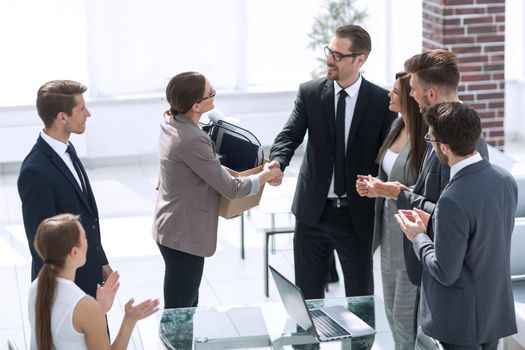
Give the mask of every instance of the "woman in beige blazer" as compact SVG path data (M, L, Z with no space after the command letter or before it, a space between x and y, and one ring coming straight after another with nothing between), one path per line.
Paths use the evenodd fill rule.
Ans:
M401 117L395 121L379 152L377 160L380 165L377 180L370 176L358 178L356 185L358 192L361 196L377 197L375 204L375 216L372 254L381 245L381 270L383 289L383 294L389 322L394 338L396 350L413 349L415 337L413 333L414 310L416 301L416 287L409 281L404 262L403 245L403 233L394 218L397 211L397 205L396 200L398 191L396 184L402 184L413 185L416 181L421 168L426 147L424 136L427 129L417 103L409 94L411 89L409 83L410 75L405 72L396 73L396 79L393 90L389 94L391 111L400 113Z
M219 202L221 194L230 198L242 197L258 193L260 185L282 174L280 169L267 166L258 174L247 177L234 178L220 163L216 156L210 138L199 126L199 121L203 113L210 111L213 107L215 92L210 83L202 74L195 72L186 72L177 75L170 80L166 90L166 99L170 105L170 109L166 111L161 121L160 146L160 178L154 218L153 235L165 262L164 293L164 308L196 307L198 302L198 293L204 266L204 258L213 255L216 250Z

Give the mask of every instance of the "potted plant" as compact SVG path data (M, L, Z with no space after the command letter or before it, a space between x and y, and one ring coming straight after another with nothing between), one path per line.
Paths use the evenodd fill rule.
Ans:
M323 76L326 72L325 57L323 53L324 46L328 45L329 42L338 27L350 24L361 24L367 15L366 10L358 10L355 5L356 0L325 0L319 15L315 17L312 29L308 35L309 39L308 47L320 55L315 59L320 63L316 69L312 73L312 78L317 78Z

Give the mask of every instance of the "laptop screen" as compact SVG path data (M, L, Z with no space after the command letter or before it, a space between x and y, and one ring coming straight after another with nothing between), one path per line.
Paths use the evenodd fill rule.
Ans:
M286 310L291 319L292 319L304 329L309 332L315 332L302 292L300 288L296 286L271 266L268 266L271 272Z
M221 160L222 165L239 172L256 167L258 165L259 157L259 152L260 146L241 138L237 135L231 134L227 131L222 134L222 138L217 142L220 143L218 153L224 157Z

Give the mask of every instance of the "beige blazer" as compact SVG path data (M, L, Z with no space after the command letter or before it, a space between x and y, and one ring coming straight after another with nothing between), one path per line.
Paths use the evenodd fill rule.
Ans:
M216 249L219 203L221 194L231 198L235 198L248 195L251 190L251 181L247 177L233 178L220 163L216 156L209 136L193 123L188 116L180 115L172 118L163 117L161 122L160 145L160 178L153 225L153 236L156 242L166 247L198 256L207 257L213 255Z

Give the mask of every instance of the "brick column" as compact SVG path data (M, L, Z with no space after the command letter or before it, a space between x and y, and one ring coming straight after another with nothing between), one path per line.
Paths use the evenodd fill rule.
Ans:
M484 135L489 143L503 150L504 143L504 83L505 1L503 0L423 0L423 50L442 48L454 51L459 57L461 76L459 91L461 100L475 108L481 117Z

